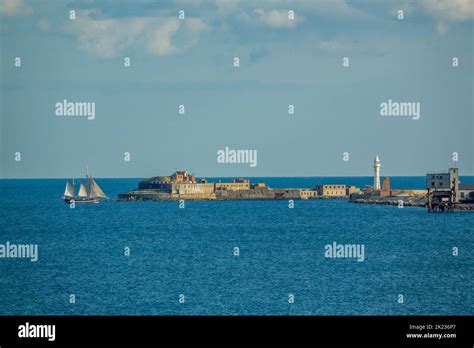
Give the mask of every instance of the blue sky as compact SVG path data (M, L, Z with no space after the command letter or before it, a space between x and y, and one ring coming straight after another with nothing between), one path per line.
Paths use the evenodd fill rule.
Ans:
M371 0L349 1L220 0L166 1L135 0L41 1L0 0L1 94L1 177L10 178L81 176L87 163L95 177L143 177L168 174L176 169L186 169L200 176L334 176L371 175L374 156L378 153L382 164L381 175L424 175L427 171L448 169L454 151L460 155L458 164L462 175L474 175L473 73L474 5L471 0L379 1ZM75 102L95 102L96 119L55 116L55 104L65 99ZM388 101L420 102L421 119L380 116L380 103ZM258 165L217 163L217 150L226 148L258 150ZM123 67L123 57L131 57L131 67ZM350 57L350 67L342 67L342 57ZM288 104L295 104L295 115L288 115ZM240 57L240 68L233 67L233 57ZM186 115L178 114L179 104L185 104ZM22 67L14 67L15 57L21 57ZM459 67L452 67L452 57L459 57ZM178 19L179 10L185 10L185 20ZM404 10L404 20L397 19L398 10ZM69 19L69 10L75 10L76 20ZM129 152L132 160L124 162L124 152ZM296 13L293 21L288 18L289 9ZM15 152L21 152L21 161L15 161ZM349 161L343 161L343 152L349 152Z

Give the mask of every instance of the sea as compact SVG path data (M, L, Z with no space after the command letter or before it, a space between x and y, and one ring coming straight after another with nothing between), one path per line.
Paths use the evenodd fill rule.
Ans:
M34 262L27 258L0 258L0 315L399 315L474 315L474 212L428 213L424 208L355 204L343 199L330 199L295 201L292 209L288 201L186 201L183 209L178 202L120 202L112 200L72 208L60 200L66 179L20 180L0 179L0 244L29 244L38 246L38 260ZM251 178L251 182L263 182L272 187L310 187L326 183L362 186L372 184L372 177L315 177L275 178ZM140 179L98 179L97 183L113 199L119 193L136 188ZM364 259L327 257L326 248L333 243L364 246ZM393 188L424 189L425 177L390 177ZM462 177L461 182L474 182L474 177ZM232 178L207 178L226 182Z

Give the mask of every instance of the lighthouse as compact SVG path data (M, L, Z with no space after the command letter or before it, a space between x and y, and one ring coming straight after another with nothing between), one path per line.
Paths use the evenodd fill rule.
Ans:
M374 164L374 184L373 186L374 190L379 190L381 189L380 178L380 161L378 155L375 157Z

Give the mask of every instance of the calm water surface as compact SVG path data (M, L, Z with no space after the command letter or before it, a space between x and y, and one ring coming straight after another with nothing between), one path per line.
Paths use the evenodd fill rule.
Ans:
M0 259L0 315L176 315L237 314L304 315L474 315L474 212L431 214L420 208L352 204L344 200L295 201L295 209L288 209L288 201L250 201L186 202L186 209L179 209L177 202L108 202L71 208L58 199L64 190L65 180L0 180L0 242L39 244L39 261L31 262L27 259ZM372 178L254 178L274 187L312 187L318 183L341 183L360 186L371 183ZM365 262L352 259L328 259L324 257L324 245L334 242L365 244ZM139 179L96 179L99 184L111 197L136 187ZM423 188L425 178L417 177L391 178L393 188ZM405 304L397 304L397 294L404 294ZM76 294L76 304L69 304L69 294ZM452 256L452 247L459 247L459 257ZM288 304L289 293L295 295L295 304ZM240 257L235 257L232 251L236 246L240 248ZM177 302L180 294L185 294L185 304ZM124 247L132 249L129 257L124 256ZM474 177L462 179L473 182Z

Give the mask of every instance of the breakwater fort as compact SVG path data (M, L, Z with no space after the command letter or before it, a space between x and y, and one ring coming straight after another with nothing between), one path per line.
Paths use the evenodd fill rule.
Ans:
M168 176L157 176L140 181L137 189L119 194L118 201L169 201L192 200L296 200L319 199L346 199L353 203L376 204L421 207L426 207L429 212L461 210L474 210L474 184L459 184L459 174L457 168L451 168L445 173L430 173L426 175L426 189L419 190L409 189L392 189L390 185L390 177L385 177L381 185L380 170L380 161L377 155L374 161L374 185L367 185L362 188L347 185L343 183L323 184L316 184L310 188L271 188L263 182L251 183L249 179L241 178L235 179L231 182L209 182L204 178L196 178L195 174L191 174L186 171L178 171Z

